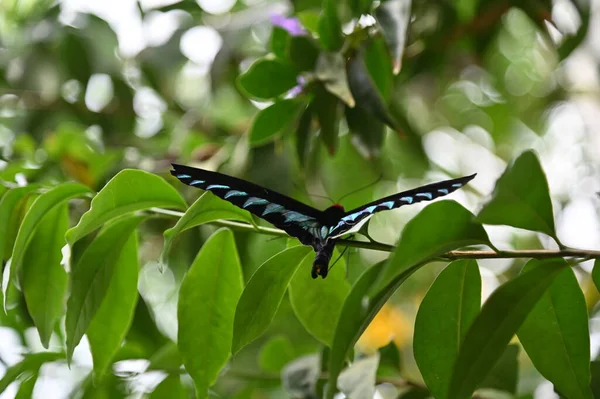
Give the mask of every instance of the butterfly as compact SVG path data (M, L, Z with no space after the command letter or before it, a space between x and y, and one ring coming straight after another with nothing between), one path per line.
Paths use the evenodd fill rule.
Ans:
M182 165L172 164L171 174L187 185L208 191L240 208L246 210L283 230L289 235L296 238L304 245L312 246L316 254L311 273L313 278L326 277L329 269L329 263L338 238L364 222L375 213L434 199L447 195L462 187L474 178L477 174L430 184L382 198L346 212L341 205L335 204L322 211L314 208L287 196L244 180L220 173Z

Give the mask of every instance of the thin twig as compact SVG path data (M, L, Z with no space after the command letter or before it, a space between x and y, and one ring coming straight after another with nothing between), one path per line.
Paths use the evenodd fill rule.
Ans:
M569 248L564 248L557 250L544 249L538 250L457 250L451 251L439 256L439 258L447 260L466 259L497 259L526 258L543 259L563 257L570 257L592 259L600 259L600 251L596 250L588 250ZM253 226L247 223L225 220L216 220L207 223L224 227L228 227L240 231L251 231L274 236L288 236L288 234L282 230L274 228L259 226ZM357 248L391 252L395 250L395 246L375 241L358 241L346 239L338 239L337 245ZM179 217L184 216L182 212L168 210L160 208L151 208L151 211L158 213L175 217Z

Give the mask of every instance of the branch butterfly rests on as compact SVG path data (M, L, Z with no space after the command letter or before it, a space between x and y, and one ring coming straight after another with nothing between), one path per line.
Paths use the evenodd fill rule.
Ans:
M455 179L434 183L399 193L374 201L350 211L345 211L341 205L335 204L322 211L309 206L292 198L241 179L219 173L182 165L172 164L171 174L187 185L211 192L217 196L265 220L284 231L289 235L298 239L302 244L311 246L316 253L312 271L312 278L327 277L329 264L337 239L362 224L375 213L417 203L423 201L429 201L448 194L462 187L474 178L476 174Z

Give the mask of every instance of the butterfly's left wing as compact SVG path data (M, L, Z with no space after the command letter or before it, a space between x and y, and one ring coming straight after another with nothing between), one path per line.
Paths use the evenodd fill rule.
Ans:
M465 177L434 183L392 195L372 202L347 212L339 221L336 225L330 228L329 236L334 238L344 234L350 230L362 221L375 213L400 207L401 206L414 204L423 201L429 201L448 194L462 187L475 177L475 174Z
M315 237L320 238L328 233L328 228L323 227L322 218L322 212L305 204L284 195L244 180L220 173L182 165L173 164L172 175L176 177L182 182L193 187L209 191L221 198L269 222L292 236L298 238L304 245L312 245Z

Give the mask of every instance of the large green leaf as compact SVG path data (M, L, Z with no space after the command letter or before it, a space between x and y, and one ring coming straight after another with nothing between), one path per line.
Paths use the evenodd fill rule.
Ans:
M568 266L563 259L542 261L531 269L505 284L496 290L485 303L480 313L469 329L461 347L454 367L448 395L449 399L461 399L468 398L482 381L500 358L511 339L553 281L556 276Z
M348 84L348 80L346 72L346 64L343 55L337 52L326 52L324 51L320 53L316 62L315 75L323 84L328 91L336 96L348 106L353 108L355 105L355 101L353 97Z
M67 303L66 326L67 359L70 361L74 350L100 308L108 292L123 249L129 238L140 222L146 218L145 216L128 215L105 226L98 235L86 249L73 271L71 279L71 293Z
M11 248L8 248L9 244L9 228L11 225L10 220L17 215L15 209L20 201L27 195L40 187L36 185L29 185L27 186L14 188L5 193L0 200L0 220L4 221L0 225L0 263L4 260L6 254L8 258L11 253Z
M384 286L407 268L423 261L443 254L451 250L469 245L480 244L491 245L488 236L481 224L475 222L473 214L453 200L444 200L430 205L425 208L407 224L403 231L401 239L392 257L383 270L381 279Z
M414 355L424 380L435 398L444 399L447 394L452 374L453 367L461 344L469 327L479 312L481 301L481 279L476 261L472 260L460 260L452 263L445 268L436 279L424 298L419 308L415 323L414 342Z
M322 140L325 144L330 154L333 155L337 151L339 140L339 119L341 112L341 101L319 84L315 89L315 96L312 102L312 106L315 110L320 128L320 135Z
M133 319L138 297L137 285L139 268L137 235L135 229L128 237L122 236L125 243L120 252L120 256L116 261L108 286L100 305L92 319L87 330L87 334L94 363L94 379L102 378L120 347L128 331ZM104 271L98 270L99 274Z
M326 345L331 346L335 327L331 320L337 320L341 311L344 301L350 290L350 286L346 279L346 268L342 258L330 271L326 279L312 279L309 272L314 260L314 256L306 256L290 283L289 292L291 305L296 315L307 331ZM338 258L335 252L333 259Z
M542 232L556 239L553 211L546 177L537 157L533 151L526 151L515 160L513 164L509 166L497 182L492 199L483 207L478 216L478 220L485 224L502 224L524 229Z
M282 133L297 117L304 103L296 99L285 99L274 103L270 106L260 111L256 116L250 130L249 139L250 144L254 146L262 145L272 140L278 135Z
M519 377L519 361L518 361L520 346L517 344L509 344L506 348L500 359L496 363L479 387L479 389L488 388L511 393L516 396Z
M207 398L208 389L216 380L221 370L225 365L230 355L235 309L243 289L243 276L233 234L229 229L220 229L206 241L183 280L179 293L178 312L178 344L180 353L187 371L193 378L198 398Z
M534 308L518 331L518 337L537 370L547 379L554 384L556 390L566 397L574 399L579 398L592 398L590 387L590 347L586 301L572 269L566 269L555 278L553 283ZM523 273L541 262L530 261Z
M50 337L57 322L63 314L68 285L68 276L61 263L62 256L61 249L66 243L64 236L69 226L68 203L63 203L50 210L40 221L24 256L22 267L22 288L28 311L32 318L39 334L42 345L48 349Z
M259 355L258 362L262 370L267 372L278 373L282 370L285 365L295 359L295 350L293 344L284 336L276 336L268 341L261 349Z
M56 206L70 199L82 196L91 193L90 189L78 183L65 183L54 187L37 197L29 209L25 216L17 234L13 250L13 255L11 259L9 273L5 273L3 277L2 286L4 297L4 304L6 307L6 294L9 284L16 275L19 270L27 248L39 223L44 216Z
M180 209L186 209L186 203L177 191L159 176L139 170L126 169L120 172L106 184L91 202L91 207L81 218L78 224L67 232L67 240L71 245L84 236L95 230L108 221L131 212L148 209L154 207L166 207Z
M178 374L172 374L174 375L169 375L149 394L149 399L188 399L190 396L181 381L181 376Z
M221 199L210 192L206 192L197 199L177 222L173 228L167 229L164 233L164 245L161 257L161 263L166 265L167 257L175 237L184 231L194 227L211 221L223 219L245 221L249 223L254 223L251 214L247 211L235 206L227 201Z
M19 386L19 389L14 399L32 399L33 395L33 391L39 375L39 372L32 372L29 376L22 380Z
M292 67L277 60L263 59L257 61L242 75L238 79L239 84L244 91L251 96L261 99L268 99L280 96L298 84L296 71Z
M295 246L279 253L269 259L259 267L249 280L239 300L235 314L233 336L231 350L233 354L237 353L240 349L258 337L267 329L274 317L276 312L279 307L289 283L302 261L310 253L310 248L303 246Z

